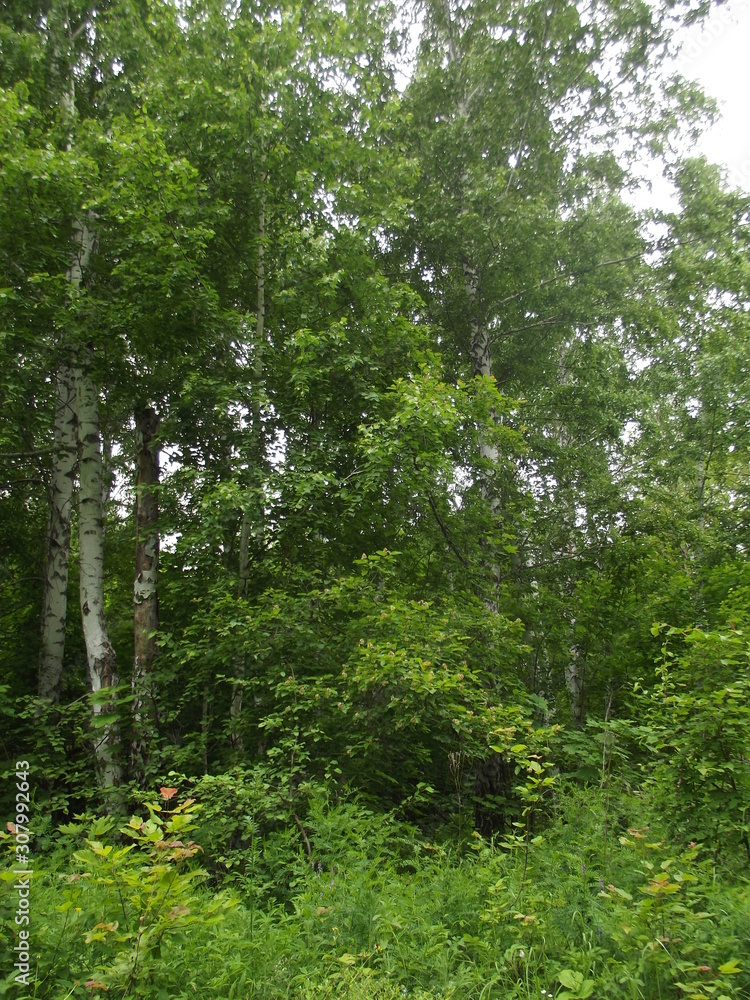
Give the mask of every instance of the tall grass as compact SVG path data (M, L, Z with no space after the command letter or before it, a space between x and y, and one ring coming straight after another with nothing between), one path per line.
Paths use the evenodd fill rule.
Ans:
M571 788L558 792L556 816L546 831L528 843L471 837L458 844L428 842L416 829L389 816L374 814L356 801L332 802L323 794L313 797L304 825L309 854L296 825L270 833L228 892L195 870L196 857L175 874L140 843L121 861L130 867L119 874L110 857L82 852L84 836L68 832L69 843L35 877L33 889L33 987L18 988L8 967L1 995L57 999L93 996L178 1000L189 997L326 1000L421 998L620 998L625 1000L733 998L750 997L750 894L746 879L724 880L706 846L672 846L641 799L622 791ZM4 879L0 934L9 951L13 944L13 882ZM133 934L157 919L162 922L132 975ZM156 913L153 888L183 876L191 882L167 887L163 907ZM178 887L181 909L169 906Z

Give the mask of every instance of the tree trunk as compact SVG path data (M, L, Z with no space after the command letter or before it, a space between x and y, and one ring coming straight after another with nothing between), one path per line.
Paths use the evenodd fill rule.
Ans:
M132 705L133 733L131 748L131 763L135 778L142 780L145 776L150 746L150 737L156 723L156 711L152 672L156 649L155 633L159 627L158 606L158 570L159 536L157 527L159 470L158 453L155 438L159 424L159 417L152 408L141 408L135 412L137 453L136 462L136 546L134 592L134 658L132 678L133 701Z
M475 377L491 377L492 371L491 343L488 330L478 317L478 310L480 289L477 270L465 259L463 263L464 286L468 304L471 335L471 350L472 372ZM489 561L487 566L493 583L492 593L484 598L484 602L489 611L497 613L499 609L497 594L500 577L500 567L493 561ZM494 443L484 433L480 433L478 443L480 457L491 467L496 466L499 460L499 452ZM501 517L500 501L488 480L483 475L481 485L482 496L488 504L494 520ZM493 426L499 419L494 410L490 415Z
M565 667L565 678L570 698L572 716L575 727L580 728L584 721L585 699L585 668L576 649L571 647L570 654L570 659Z
M41 625L41 645L39 665L38 692L40 697L54 703L59 701L64 658L67 609L68 574L71 528L71 517L77 456L75 402L74 398L76 373L68 364L61 364L55 379L54 445L49 496L49 514Z
M245 748L242 736L237 730L238 722L242 711L244 687L243 683L246 671L245 655L240 653L235 662L235 682L232 688L230 707L230 741L235 750L241 751ZM249 577L249 545L251 529L250 515L246 509L243 514L240 539L239 556L238 591L238 599L242 599L246 596Z
M263 465L265 454L261 416L261 408L258 394L263 380L263 361L265 329L265 219L266 199L263 191L260 201L258 224L258 245L256 303L256 325L254 341L254 394L251 417L251 461L259 473ZM239 655L235 667L235 677L238 683L233 684L230 706L230 722L231 742L235 749L243 751L243 737L235 730L242 710L246 664L244 655ZM238 585L238 599L246 597L249 578L250 555L249 551L251 528L250 514L246 506L243 514L240 539ZM267 177L265 169L266 156L264 152L261 156L261 184L265 184Z
M80 461L79 522L80 546L80 602L91 689L95 696L100 692L110 692L110 697L99 696L94 699L94 724L97 729L95 749L100 778L104 787L118 786L121 774L116 752L118 737L116 722L107 721L96 727L97 717L114 713L115 689L119 683L115 653L109 638L105 618L104 595L104 535L102 501L102 459L97 390L91 374L92 350L89 346L79 382L77 400Z
M38 690L40 697L56 703L59 698L64 659L71 521L77 459L77 396L80 372L66 360L60 364L55 380L54 440L49 498L49 512L46 559L42 605ZM66 277L75 297L80 294L84 270L88 264L95 241L93 233L86 225L76 221L73 226L74 247Z

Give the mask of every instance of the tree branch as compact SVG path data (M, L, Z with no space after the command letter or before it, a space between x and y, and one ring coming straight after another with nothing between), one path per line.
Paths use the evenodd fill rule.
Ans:
M438 513L436 505L431 495L427 493L427 500L437 523L450 549L453 553L466 568L470 568L468 562L458 549L450 536L450 532Z

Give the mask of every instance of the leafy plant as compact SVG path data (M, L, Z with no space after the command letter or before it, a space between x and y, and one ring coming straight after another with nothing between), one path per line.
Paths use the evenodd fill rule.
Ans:
M162 803L147 802L148 819L134 816L118 831L133 842L123 846L103 841L116 825L112 818L95 820L85 833L85 846L72 853L77 865L75 871L58 877L63 892L55 910L66 917L55 952L65 943L68 954L77 954L70 971L78 967L80 976L89 975L90 984L100 982L109 989L119 989L131 997L145 995L156 980L163 980L165 950L178 948L191 925L220 922L231 902L220 893L212 903L200 896L198 887L206 872L188 864L202 850L194 841L182 839L195 828L194 820L199 808L191 798L171 807L176 788L161 788ZM80 835L79 823L61 828L64 835ZM40 975L40 988L52 974Z
M750 863L750 770L747 765L747 749L750 744L750 677L748 673L748 642L740 631L708 632L694 628L683 629L654 625L654 634L664 633L665 638L655 686L647 693L638 688L639 700L644 710L644 723L633 728L639 742L652 756L646 785L684 842L693 840L705 843L717 857L740 846Z

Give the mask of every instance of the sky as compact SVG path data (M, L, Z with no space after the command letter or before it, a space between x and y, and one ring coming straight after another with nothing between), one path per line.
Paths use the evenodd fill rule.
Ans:
M700 25L681 30L682 49L675 66L683 76L698 81L706 93L718 102L722 117L698 142L696 152L705 155L710 161L727 166L730 185L750 191L750 0L731 0L713 8L707 20Z

